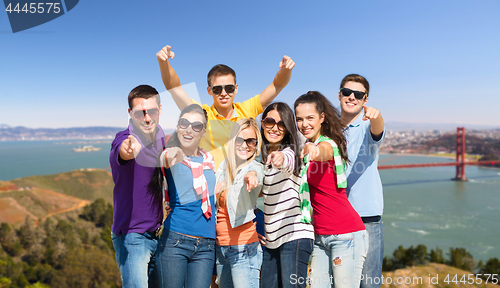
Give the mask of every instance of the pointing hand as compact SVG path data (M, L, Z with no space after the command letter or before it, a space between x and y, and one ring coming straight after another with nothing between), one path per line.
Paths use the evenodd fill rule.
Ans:
M259 182L257 177L257 173L254 171L250 171L246 173L244 177L244 181L246 185L247 191L249 192L258 186Z
M302 159L306 156L305 155L309 154L309 160L315 159L318 155L319 157L319 148L313 143L311 142L309 142L305 144L301 152L300 158Z
M280 70L282 68L292 70L295 66L295 62L288 56L284 55L281 62L280 61L279 66Z
M272 163L274 167L280 167L283 165L284 161L284 155L283 153L278 151L275 151L270 154L269 154L267 158L266 165L268 165Z
M130 160L135 158L139 153L142 147L142 146L139 142L134 136L130 135L129 134L128 138L123 141L120 147L120 157L124 160Z
M168 148L166 153L165 154L165 163L167 164L167 168L171 167L178 163L181 163L184 159L184 154L181 148L177 147L171 147L173 148Z
M175 53L172 51L171 50L171 46L168 45L164 47L156 54L157 59L163 61L167 61L168 59L172 59L175 57Z
M364 121L368 120L372 120L377 119L380 115L380 111L377 109L372 107L364 106L364 114L363 119Z

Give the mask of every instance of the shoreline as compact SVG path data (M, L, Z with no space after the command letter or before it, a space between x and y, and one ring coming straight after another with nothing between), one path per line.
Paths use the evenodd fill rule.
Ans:
M443 155L435 154L431 154L413 153L395 153L383 152L379 152L379 154L386 155L392 155L411 156L421 156L434 157L445 158L449 159L456 160L456 156ZM467 154L466 157L467 159Z
M378 154L389 155L393 155L412 156L421 156L434 157L445 158L449 159L456 160L456 156L452 156L448 153L440 155L441 154L432 154L412 153L404 153L406 152L400 153L393 153L385 152L381 152ZM478 161L479 157L475 155L470 155L466 154L465 157L466 162L469 160L473 159L474 161Z

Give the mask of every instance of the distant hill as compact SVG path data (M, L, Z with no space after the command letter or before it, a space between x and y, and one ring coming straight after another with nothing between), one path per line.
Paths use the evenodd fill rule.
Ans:
M3 124L0 130L0 141L30 140L40 140L63 139L72 139L105 138L113 139L116 133L124 129L125 128L113 127L86 127L64 128L59 128L55 129L49 128L40 128L34 129L21 126L13 127Z
M442 123L410 123L406 122L386 121L385 124L387 130L398 131L409 131L413 130L418 131L425 131L432 130L449 131L451 132L456 130L457 127L465 127L466 129L491 130L499 130L500 128L499 126L483 125L474 124Z
M99 169L81 169L63 173L50 175L31 176L8 181L20 187L35 187L56 192L86 200L93 201L99 198L104 198L107 202L112 203L112 192L114 185L110 171Z
M110 171L95 169L82 169L58 174L41 176L33 176L7 181L0 181L0 219L0 223L4 222L15 225L24 223L26 217L30 218L38 222L54 215L64 213L82 208L98 198L103 198L106 202L111 203L113 199L112 192L114 185Z
M85 127L63 128L31 128L20 126L14 127L4 124L0 124L0 141L38 140L50 140L73 139L114 139L116 133L125 129L127 127ZM165 134L172 134L176 129L164 129Z

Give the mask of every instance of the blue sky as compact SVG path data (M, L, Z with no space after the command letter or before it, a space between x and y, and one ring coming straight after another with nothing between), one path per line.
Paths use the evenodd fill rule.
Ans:
M282 56L289 55L296 63L290 83L275 100L291 104L300 95L310 90L317 90L329 97L334 105L338 106L337 93L341 79L348 73L358 73L367 77L371 85L369 105L380 109L386 121L421 123L455 123L500 126L500 16L500 0L470 1L263 1L104 1L84 0L65 15L43 25L18 33L12 34L6 11L0 13L0 124L31 127L122 126L127 124L127 96L130 90L139 84L149 84L164 92L155 53L165 45L170 44L177 57L171 62L183 82L197 88L202 102L212 102L206 91L206 74L214 64L225 63L236 70L239 90L236 100L241 101L261 92L273 79ZM172 125L169 120L177 118L178 112L168 93L162 97L165 118L160 119L165 129Z

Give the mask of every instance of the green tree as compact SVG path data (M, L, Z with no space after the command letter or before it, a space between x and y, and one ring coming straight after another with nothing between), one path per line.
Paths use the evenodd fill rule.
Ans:
M38 282L35 283L31 285L27 286L25 287L27 288L52 288L49 285Z
M24 249L28 249L32 247L35 243L37 243L36 227L34 222L28 215L25 220L25 222L19 229L17 233L21 244Z
M427 248L425 245L421 244L419 244L414 250L414 264L417 265L425 265L427 262Z
M406 267L406 250L401 244L393 253L393 267L394 269L398 269Z
M429 259L429 262L444 264L445 262L442 249L441 249L438 247L436 247L436 250L431 249L428 259Z
M4 277L0 277L0 288L4 288L5 286L5 288L9 287L12 282L11 279Z
M99 198L89 205L85 206L83 211L80 217L88 221L90 221L96 224L106 224L101 222L101 217L102 219L104 214L105 216L108 209L108 206L112 206L110 204L106 203L106 202L103 198ZM104 218L104 222L107 220L105 219Z
M66 255L62 261L66 264L58 272L57 277L54 277L51 282L51 286L55 288L78 287L87 287L91 288L104 287L120 287L120 275L113 256L112 253L102 251L92 247L87 248L89 249L77 248L71 253L66 254Z
M382 271L386 272L390 271L394 271L395 270L393 264L392 259L386 256L383 259L382 267Z
M451 247L450 250L450 259L447 263L448 265L459 268L460 269L473 272L474 270L475 265L474 264L474 260L471 254L464 248L455 248Z
M0 240L2 248L7 254L13 257L18 256L22 253L22 247L18 239L15 234L15 231L6 223L2 223L0 226Z
M479 274L496 274L497 276L500 275L500 261L499 259L495 257L496 258L490 258L486 263L486 264L481 267L479 271Z

